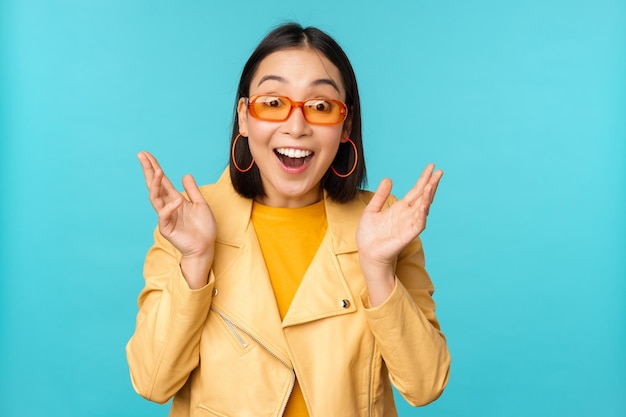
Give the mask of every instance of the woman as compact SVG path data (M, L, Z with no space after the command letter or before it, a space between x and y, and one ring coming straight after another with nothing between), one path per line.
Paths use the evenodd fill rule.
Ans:
M359 190L365 178L358 90L353 70L344 52L333 39L320 30L287 23L268 34L253 53L242 71L235 110L230 167L214 185L198 187L190 175L182 178L186 196L177 192L152 155L143 151L139 156L153 206L158 215L158 227L144 266L145 287L140 296L136 329L126 349L134 388L148 400L164 403L174 396L170 416L396 416L390 380L409 403L417 407L435 400L447 384L450 356L434 312L433 286L424 268L423 252L419 238L442 173L429 164L415 185L401 201L391 196L391 181L383 180L374 194Z

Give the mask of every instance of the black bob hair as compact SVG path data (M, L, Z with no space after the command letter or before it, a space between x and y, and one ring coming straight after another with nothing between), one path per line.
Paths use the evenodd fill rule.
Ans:
M239 101L242 97L249 97L250 84L261 61L270 54L277 51L292 48L310 48L318 51L337 67L342 77L343 85L346 91L346 103L351 124L350 138L356 146L358 153L358 160L354 172L346 178L341 178L334 174L330 167L321 180L322 186L332 200L343 203L353 199L366 182L366 171L362 140L361 110L356 78L350 61L338 43L326 33L315 27L303 27L296 23L289 23L279 26L266 35L253 52L244 67L241 76L236 97L233 127L230 144L232 149L233 144L239 133L239 126L237 109ZM244 197L252 199L265 194L258 168L255 163L250 170L244 173L237 170L231 157L229 165L231 179L235 190ZM354 165L354 150L350 142L340 144L332 165L339 173L348 173ZM239 167L248 167L252 161L247 139L240 138L234 151L234 156Z

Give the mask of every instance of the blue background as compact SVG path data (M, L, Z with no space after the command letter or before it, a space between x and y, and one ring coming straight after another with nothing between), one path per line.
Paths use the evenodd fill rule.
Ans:
M323 28L342 44L356 68L362 99L370 189L386 175L395 181L394 193L404 195L426 163L433 161L446 171L424 238L428 267L437 289L438 314L453 356L451 382L439 402L418 410L399 400L401 416L626 416L626 2L605 0L453 1L332 1L299 2L225 1L5 0L0 3L0 168L1 194L0 368L1 416L166 416L168 408L147 402L132 392L123 347L133 331L137 296L142 287L142 265L156 219L149 204L136 153L146 148L154 153L178 185L183 174L192 172L201 183L213 182L227 163L229 130L238 76L250 52L270 28L289 19Z

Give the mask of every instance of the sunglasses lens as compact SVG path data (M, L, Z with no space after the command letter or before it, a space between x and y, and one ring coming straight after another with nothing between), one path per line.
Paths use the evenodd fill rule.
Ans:
M258 96L252 100L252 106L253 114L258 118L262 120L273 121L281 121L286 119L291 109L291 102L286 97L268 96Z
M306 118L310 123L323 124L337 124L341 122L345 119L345 108L340 102L318 99L306 100L303 107Z

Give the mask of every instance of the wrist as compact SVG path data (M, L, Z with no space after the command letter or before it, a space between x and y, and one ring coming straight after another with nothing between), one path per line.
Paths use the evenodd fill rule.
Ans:
M185 255L181 257L180 264L181 271L191 290L192 289L198 289L204 287L208 282L209 274L213 258L213 254L212 251L209 253L194 255Z
M393 264L386 262L375 261L361 256L360 263L365 281L368 290L370 306L372 307L376 307L382 304L394 290L395 286L395 272Z
M378 259L359 253L359 260L361 268L366 276L370 274L373 278L394 277L394 266L393 262Z

